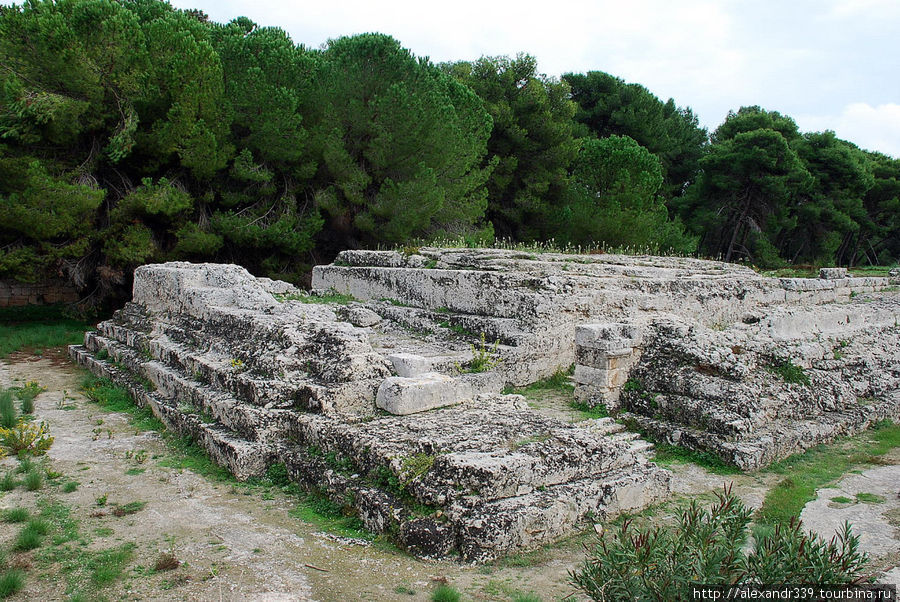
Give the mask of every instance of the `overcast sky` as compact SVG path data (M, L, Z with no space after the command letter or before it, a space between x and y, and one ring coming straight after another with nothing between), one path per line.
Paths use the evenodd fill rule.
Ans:
M473 0L439 3L405 0L344 0L302 2L279 0L172 0L177 8L202 8L214 21L225 22L241 14L264 26L277 26L286 30L297 43L317 48L331 38L372 31L390 34L417 55L430 57L434 62L475 59L483 55L514 55L521 50L537 57L540 71L554 77L566 72L604 71L647 87L663 100L673 97L679 106L690 106L706 128L714 129L732 109L755 104L793 116L803 131L831 130L862 147L900 157L900 0L557 0L546 2Z

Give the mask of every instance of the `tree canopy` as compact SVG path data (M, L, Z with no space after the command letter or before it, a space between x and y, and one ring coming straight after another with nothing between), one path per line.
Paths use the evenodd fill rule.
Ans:
M220 25L196 10L179 11L162 0L32 0L0 9L0 277L31 281L62 276L98 300L127 293L131 270L140 263L177 259L238 262L255 273L303 283L311 264L331 259L341 249L398 244L449 236L489 242L494 235L520 241L555 240L561 243L668 250L751 261L760 265L894 263L900 256L900 160L865 151L829 132L802 133L790 117L754 106L733 111L708 138L691 109L661 100L642 86L599 71L566 74L559 80L540 74L535 57L525 54L435 65L387 35L374 33L337 38L317 50L298 44L279 28L259 26L245 16Z

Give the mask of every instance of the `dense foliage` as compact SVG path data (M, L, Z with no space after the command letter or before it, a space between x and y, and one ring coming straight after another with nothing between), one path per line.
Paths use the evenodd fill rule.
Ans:
M211 23L201 11L179 11L160 0L32 0L0 10L0 277L31 281L62 275L97 300L126 291L132 268L144 262L176 259L238 262L258 274L302 282L311 263L329 260L340 249L395 244L451 236L479 244L502 238L702 254L772 266L791 263L837 264L894 263L900 255L900 160L862 150L828 132L803 134L789 117L751 106L733 113L708 137L691 111L606 73L568 74L559 80L539 74L535 59L525 54L438 65L414 56L388 35L366 34L333 40L317 51L296 44L279 28L261 27L243 17L226 24Z
M600 540L581 567L570 574L572 583L594 600L693 600L691 586L699 584L716 586L790 584L816 584L845 585L861 582L868 557L858 549L859 537L852 534L848 524L828 543L812 533L804 533L799 519L776 527L769 533L757 533L751 546L747 546L748 528L752 513L727 488L711 508L702 508L694 501L672 528L640 529L627 520L614 534Z

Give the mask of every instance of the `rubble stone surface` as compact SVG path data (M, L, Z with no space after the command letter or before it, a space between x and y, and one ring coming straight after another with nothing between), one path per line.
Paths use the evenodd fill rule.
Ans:
M177 262L138 267L132 300L70 350L71 356L97 374L125 385L138 403L149 407L170 427L194 438L240 479L263 474L274 464L283 463L292 479L320 491L359 516L368 529L385 533L417 555L432 557L458 555L466 561L483 561L555 540L587 521L643 507L668 495L670 477L647 460L653 446L607 418L569 424L530 408L522 397L500 394L504 387L525 385L574 367L575 398L588 405L605 404L625 423L659 439L712 452L743 468L753 470L806 447L898 415L900 367L899 278L847 278L835 273L816 279L768 279L743 266L694 259L635 256L535 254L504 250L423 248L412 254L389 251L345 251L331 265L314 268L312 295L281 282L255 277L239 266ZM348 304L331 303L323 293L353 296Z

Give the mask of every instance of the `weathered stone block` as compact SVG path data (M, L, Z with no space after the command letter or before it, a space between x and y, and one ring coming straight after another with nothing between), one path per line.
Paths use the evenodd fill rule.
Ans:
M432 360L423 356L409 353L390 354L387 359L392 365L398 376L403 377L413 377L422 375L433 371Z
M819 278L829 280L837 280L846 278L848 273L847 268L837 267L831 268L820 268L819 273Z
M394 415L407 415L456 404L473 396L474 392L470 384L460 379L437 373L426 373L411 377L388 377L379 387L376 397L376 406Z

